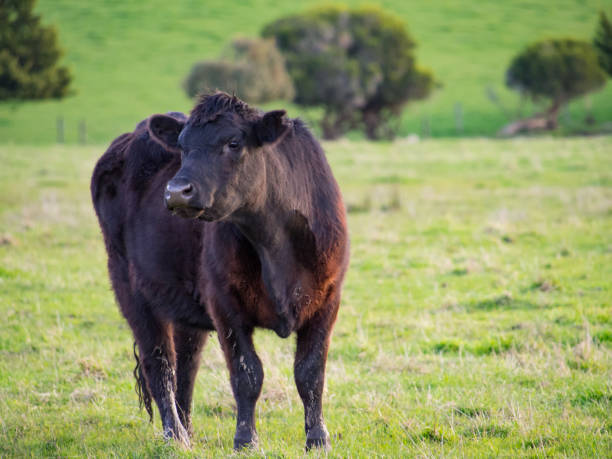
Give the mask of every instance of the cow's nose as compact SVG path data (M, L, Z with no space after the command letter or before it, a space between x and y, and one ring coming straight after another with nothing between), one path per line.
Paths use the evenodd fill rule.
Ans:
M168 182L164 196L166 205L168 209L172 209L182 207L187 207L193 199L195 194L194 186L187 180L182 178L175 178Z

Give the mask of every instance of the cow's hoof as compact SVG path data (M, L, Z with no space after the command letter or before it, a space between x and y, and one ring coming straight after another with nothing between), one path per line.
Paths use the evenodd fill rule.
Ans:
M190 449L191 445L190 444L189 434L187 430L183 426L179 424L179 425L172 429L169 428L164 430L164 438L167 440L174 440L185 449Z
M328 450L331 448L330 439L329 435L324 425L320 427L311 429L307 434L306 445L305 449L308 451L313 448L323 449Z
M234 449L237 450L256 448L258 445L258 441L257 437L245 438L240 438L236 437L235 439L234 437Z
M256 448L258 445L258 437L256 433L252 431L248 430L243 432L237 432L234 439L234 449L237 450L252 448Z

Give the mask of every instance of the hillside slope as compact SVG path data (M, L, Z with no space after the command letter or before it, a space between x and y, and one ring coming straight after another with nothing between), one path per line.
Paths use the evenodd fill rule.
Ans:
M136 2L56 0L40 0L37 7L45 22L58 26L61 45L66 49L65 61L73 70L75 95L64 101L32 102L20 105L0 104L0 142L33 143L50 143L56 140L56 123L59 116L64 119L66 142L77 142L79 122L86 120L88 141L105 143L151 113L172 110L188 110L191 104L181 89L181 81L194 61L217 56L224 45L236 35L255 36L270 20L322 2L308 1L296 3L253 0L236 3L216 0L201 2L185 0ZM517 110L519 99L504 88L504 71L511 57L528 42L547 36L572 36L591 39L599 9L607 7L604 0L575 1L561 0L552 5L546 0L499 2L491 0L467 4L458 0L434 0L426 2L405 2L401 0L387 0L379 4L402 17L418 43L417 55L420 64L431 68L443 85L429 100L411 105L405 110L400 133L429 132L434 136L494 134L507 120L501 109L493 104L486 95L487 87L494 88L507 110ZM563 120L564 125L583 122L586 105L591 104L596 120L612 120L612 84L605 90L574 104ZM462 112L463 131L456 130L456 113ZM298 116L302 112L294 107L290 113ZM362 1L347 1L349 5ZM523 107L525 114L531 107Z

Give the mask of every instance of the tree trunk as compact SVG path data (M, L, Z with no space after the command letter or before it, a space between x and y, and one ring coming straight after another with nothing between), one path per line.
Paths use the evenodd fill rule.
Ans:
M350 114L326 111L321 122L321 126L323 138L327 140L334 140L340 137L352 127Z
M563 101L560 99L555 99L552 104L545 112L537 114L529 118L512 122L501 129L497 134L501 136L513 136L522 133L528 133L536 131L545 131L557 129L558 124L558 118L560 110L563 105Z
M338 127L335 122L325 115L321 121L322 136L326 140L334 140L340 137L342 133Z
M378 112L370 111L363 111L363 121L365 129L365 133L368 139L373 140L377 140L380 138L379 133L379 126L381 122L380 117Z
M379 140L384 139L389 140L393 139L396 135L398 127L394 120L399 121L398 114L387 110L364 110L361 115L366 136L371 140Z
M550 129L556 129L558 125L558 118L560 110L562 106L562 102L560 99L556 99L546 113L546 117L550 124Z

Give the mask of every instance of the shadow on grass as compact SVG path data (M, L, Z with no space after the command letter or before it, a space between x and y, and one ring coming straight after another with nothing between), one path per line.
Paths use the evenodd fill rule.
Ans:
M458 415L470 418L481 417L490 417L490 409L483 407L457 407L453 409Z
M224 407L217 404L218 405L205 405L197 407L197 412L206 415L204 416L211 417L226 418L230 418L234 416L233 410L228 407Z
M555 444L555 440L553 438L545 436L546 437L539 437L534 439L526 440L523 444L524 449L544 449L549 448Z
M510 432L510 429L506 427L493 424L488 424L481 426L476 426L465 430L462 434L464 437L473 438L482 438L486 437L491 438L504 438L508 436Z
M542 309L542 305L539 305L533 302L518 298L513 298L511 295L506 294L483 300L470 302L465 305L465 309L467 312L482 311L505 310L525 310Z
M418 434L414 436L414 440L426 441L426 442L443 444L446 443L452 443L455 439L454 433L449 431L443 426L437 425L439 426L428 427Z

